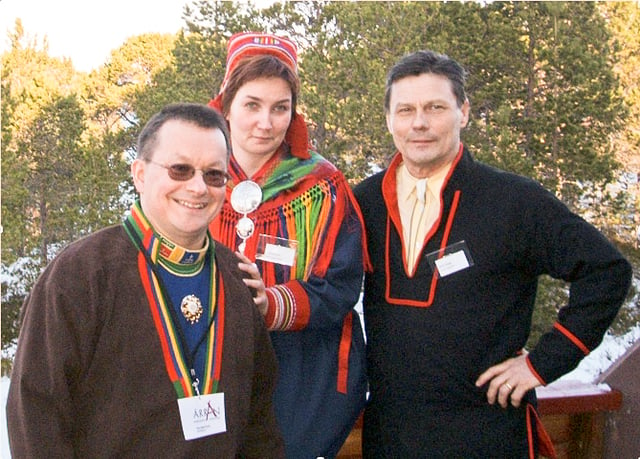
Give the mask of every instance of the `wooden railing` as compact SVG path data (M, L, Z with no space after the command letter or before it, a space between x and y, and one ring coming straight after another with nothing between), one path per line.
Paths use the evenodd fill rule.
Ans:
M565 382L560 381L546 387L537 389L538 401L538 409L542 422L554 445L558 459L602 459L604 449L604 436L606 413L619 410L622 405L623 394L615 389L611 390L605 385L595 385L569 381Z

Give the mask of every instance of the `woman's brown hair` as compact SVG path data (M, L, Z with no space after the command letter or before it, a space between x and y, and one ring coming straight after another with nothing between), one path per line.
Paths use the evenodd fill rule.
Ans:
M226 117L230 111L230 107L239 89L244 85L254 80L262 78L281 78L290 85L292 96L292 104L291 108L292 118L295 112L300 85L299 79L295 72L278 58L271 55L258 55L245 58L240 61L229 76L225 87L221 95L222 109L223 113Z

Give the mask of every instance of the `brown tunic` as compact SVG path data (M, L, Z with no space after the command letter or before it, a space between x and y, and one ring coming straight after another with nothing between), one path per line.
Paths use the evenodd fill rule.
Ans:
M114 226L100 231L70 245L51 262L37 282L23 306L23 322L13 369L7 404L7 420L12 457L93 457L283 457L283 445L272 410L272 395L276 374L276 361L263 320L242 280L235 255L218 243L216 247L216 263L223 277L226 309L223 352L219 392L224 392L227 432L189 441L183 438L176 393L167 374L159 340L141 282L137 265L137 251L121 226Z

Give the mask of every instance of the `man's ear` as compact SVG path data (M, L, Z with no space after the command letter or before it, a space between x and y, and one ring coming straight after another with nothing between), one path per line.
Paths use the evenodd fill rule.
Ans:
M146 163L140 159L135 159L131 165L131 173L136 190L140 193L144 190L145 169Z
M389 133L393 135L391 120L391 116L389 112L386 112L385 116L387 128L389 132Z
M467 124L469 119L470 107L470 103L468 99L466 99L461 108L462 115L460 129L465 128Z

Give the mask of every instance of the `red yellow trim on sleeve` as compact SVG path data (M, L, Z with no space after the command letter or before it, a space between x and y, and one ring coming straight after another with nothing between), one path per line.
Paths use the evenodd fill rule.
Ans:
M555 328L559 331L565 336L584 353L585 356L590 354L590 351L584 343L577 337L566 328L559 323L557 321L554 325L554 329Z
M531 363L529 356L527 354L526 361L527 365L530 370L542 385L546 385L547 384L546 382L539 374L535 369Z
M298 281L294 280L286 283L277 285L267 288L268 308L267 316L265 318L268 329L274 331L284 331L303 330L307 325L310 318L310 302L305 290Z

